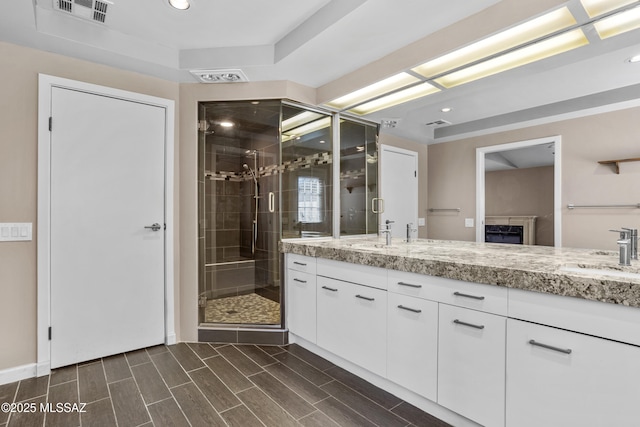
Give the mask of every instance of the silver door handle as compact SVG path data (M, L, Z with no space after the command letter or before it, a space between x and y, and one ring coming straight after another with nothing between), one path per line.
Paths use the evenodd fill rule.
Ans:
M268 197L268 209L270 213L271 213L275 212L275 196L274 192L269 192Z
M571 354L573 350L569 349L561 348L554 346L538 342L532 339L528 341L529 344L540 347L559 352L567 354Z
M478 296L462 293L456 291L456 292L453 293L453 295L463 297L479 300L483 300L486 298L483 296Z
M452 321L454 322L453 323L470 327L477 329L484 329L485 326L483 325L478 325L461 321L457 319L456 319Z
M150 226L146 226L143 228L147 229L151 229L153 231L158 231L163 228L162 227L160 224L156 223L155 223Z
M384 213L384 199L382 198L372 198L371 203L371 207L372 213L376 214L380 214ZM378 202L378 210L375 209L376 203L377 200Z

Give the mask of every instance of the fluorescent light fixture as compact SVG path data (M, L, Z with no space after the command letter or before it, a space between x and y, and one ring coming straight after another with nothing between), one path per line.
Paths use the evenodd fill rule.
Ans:
M636 2L638 0L581 0L582 5L588 14L592 18L610 12L622 7Z
M323 116L324 115L319 113L308 111L303 112L283 121L282 124L282 131L285 132L290 130L301 126L312 121L314 121Z
M169 3L173 8L181 10L185 10L189 8L190 4L188 0L169 0Z
M393 93L357 106L348 111L360 115L368 114L387 108L406 102L420 98L441 91L438 88L426 82L394 93Z
M486 77L521 66L559 54L571 50L589 43L586 37L581 29L576 29L508 53L446 75L434 80L445 88L449 88Z
M341 110L348 107L371 99L384 94L407 86L420 81L418 78L407 73L402 72L393 76L360 89L326 103L327 106Z
M491 56L569 27L576 25L577 22L567 7L564 7L511 28L425 63L411 70L428 78Z
M282 143L293 139L298 139L302 136L328 127L331 125L331 117L324 117L324 118L310 122L298 127L292 128L286 132L283 131L282 138Z
M593 24L601 39L605 39L611 37L633 30L640 28L640 7L636 7L620 13L617 13L602 19Z

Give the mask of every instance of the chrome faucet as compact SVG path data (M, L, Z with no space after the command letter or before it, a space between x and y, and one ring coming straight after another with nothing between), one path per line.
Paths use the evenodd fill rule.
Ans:
M624 228L622 228L622 230L629 232L630 244L630 255L631 259L633 259L637 260L638 258L638 229Z
M394 222L395 221L386 220L385 223L385 228L379 231L386 234L386 244L387 246L391 245L391 237L392 239L391 230L391 226Z
M411 243L412 239L412 234L418 230L414 228L413 227L413 223L409 223L407 224L406 235L406 241L407 243Z
M620 233L620 237L617 241L619 248L619 264L625 266L631 265L630 261L631 257L631 231L628 231L625 229L621 230L610 230L608 231Z

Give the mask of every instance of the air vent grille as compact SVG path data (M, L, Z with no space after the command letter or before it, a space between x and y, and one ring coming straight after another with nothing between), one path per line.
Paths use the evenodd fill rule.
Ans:
M65 13L87 20L104 24L107 19L107 12L113 3L107 0L53 0L54 8Z
M452 123L442 119L440 119L433 121L425 124L428 126L433 127L443 126L445 125L449 125Z

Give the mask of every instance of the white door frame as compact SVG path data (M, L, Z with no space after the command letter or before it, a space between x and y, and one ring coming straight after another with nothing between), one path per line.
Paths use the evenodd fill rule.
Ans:
M562 247L562 197L561 192L562 186L561 175L561 135L556 135L548 137L502 144L476 148L476 242L484 242L485 238L484 231L485 207L485 154L490 153L515 149L537 145L555 143L554 158L554 247Z
M50 356L51 348L48 334L50 323L50 308L51 286L50 267L51 263L50 238L51 226L50 222L51 206L50 167L51 156L50 145L49 119L51 112L51 94L54 87L73 90L135 102L147 104L165 109L165 204L164 208L166 226L164 258L165 262L165 344L176 343L174 301L174 211L174 130L175 110L174 101L117 89L41 74L39 74L38 105L38 183L37 198L38 202L37 213L37 356L36 375L41 376L50 374Z
M389 145L381 144L379 148L379 184L380 191L379 196L383 202L383 208L381 213L378 217L379 224L378 225L378 230L383 229L382 218L384 213L385 195L383 192L383 187L380 183L385 179L383 169L385 151L389 151L414 157L416 178L419 177L419 173L418 169L419 165L417 152ZM419 181L416 180L416 192L414 196L416 201L416 208L414 214L414 224L418 229L419 201Z

